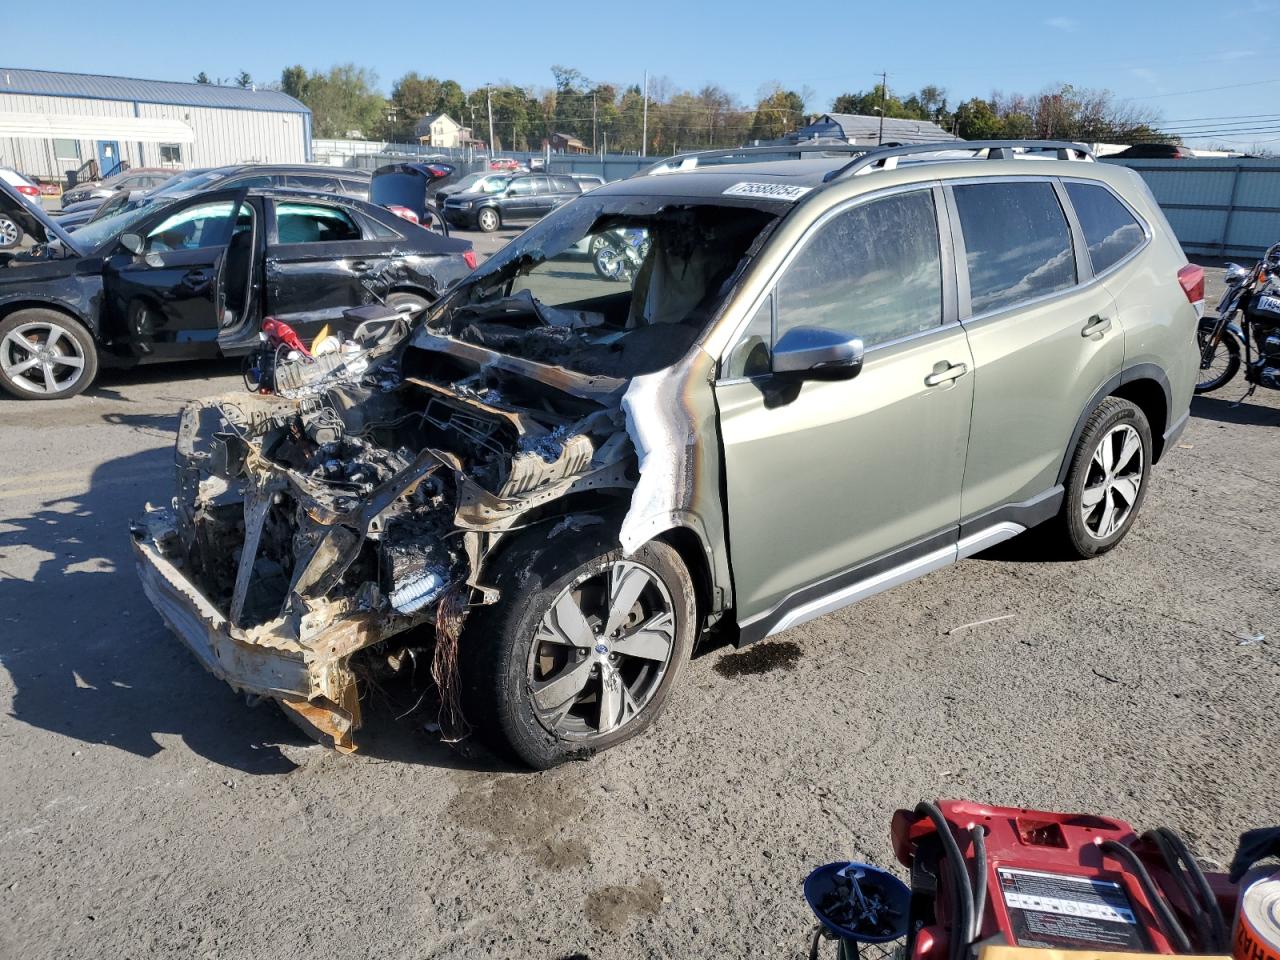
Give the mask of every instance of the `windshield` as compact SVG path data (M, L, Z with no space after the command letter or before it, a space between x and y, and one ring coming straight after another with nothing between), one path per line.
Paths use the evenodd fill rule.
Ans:
M86 251L92 251L122 233L145 216L176 200L176 198L156 196L150 202L128 209L121 209L99 220L92 221L74 232L73 239L80 248Z
M777 217L749 205L655 197L585 195L545 218L481 267L435 310L428 325L431 331L504 353L589 374L625 378L659 370L677 361L700 338L745 265L753 244Z

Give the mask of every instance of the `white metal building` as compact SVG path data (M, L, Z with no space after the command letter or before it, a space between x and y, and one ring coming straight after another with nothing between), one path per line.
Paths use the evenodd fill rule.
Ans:
M0 164L30 175L60 179L92 158L97 158L104 174L123 160L135 167L207 167L246 162L301 163L311 159L311 112L303 104L281 92L229 86L136 79L0 67Z

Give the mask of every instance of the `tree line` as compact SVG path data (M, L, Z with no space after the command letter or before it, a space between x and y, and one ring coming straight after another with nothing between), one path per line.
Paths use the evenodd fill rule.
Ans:
M377 74L350 62L321 71L294 65L283 69L279 82L264 84L299 99L313 111L313 135L323 138L358 138L412 142L420 118L442 112L471 129L477 139L489 141L489 110L492 105L494 150L537 150L554 132L572 135L593 151L667 153L775 140L800 128L823 112L810 106L813 94L770 83L761 89L754 104L746 104L718 85L708 84L695 91L678 89L665 76L649 80L647 126L645 120L645 94L640 84L622 85L590 79L574 67L551 66L552 85L540 89L507 83L465 90L458 82L412 71L395 80L386 96L379 91ZM1117 101L1110 92L1061 84L1032 95L995 92L986 98L975 97L951 106L945 88L931 84L910 92L892 92L879 83L870 89L839 95L829 111L930 121L964 139L1025 138L1127 143L1177 140L1160 132L1157 112ZM233 82L242 87L254 84L243 70ZM203 71L196 80L209 82Z

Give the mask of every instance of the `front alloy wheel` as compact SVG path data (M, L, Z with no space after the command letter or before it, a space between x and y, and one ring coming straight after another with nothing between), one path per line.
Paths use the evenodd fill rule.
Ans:
M697 625L694 583L677 550L656 540L625 557L603 524L584 525L550 537L536 527L494 564L493 582L500 594L496 603L471 609L458 648L464 695L462 710L468 722L494 746L537 768L544 768L610 748L642 732L660 713L691 653Z
M589 574L562 590L541 621L530 650L527 675L540 724L562 739L586 739L619 730L638 717L660 686L671 659L675 641L675 619L673 604L667 588L653 571L634 561L618 560L602 571Z
M54 311L41 309L17 311L0 323L0 386L21 399L60 399L78 394L93 380L97 367L95 347L87 332L75 322Z
M477 214L477 222L479 229L483 232L490 233L496 231L499 227L501 222L500 217L496 210L489 208L484 208Z

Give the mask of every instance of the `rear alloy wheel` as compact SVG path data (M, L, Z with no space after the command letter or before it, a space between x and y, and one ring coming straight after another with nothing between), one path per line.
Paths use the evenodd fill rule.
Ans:
M5 216L0 216L0 249L5 249L17 246L23 237L23 231L15 221Z
M20 399L59 399L74 396L86 388L96 376L97 366L96 348L87 331L75 321L56 311L43 309L29 309L15 312L0 323L0 386Z
M1151 463L1152 445L1150 426L1143 412L1130 401L1110 396L1090 415L1077 447L1068 476L1063 516L1066 544L1075 556L1087 558L1109 551L1125 536L1135 520L1145 496Z
M482 232L490 233L496 231L501 225L501 219L498 211L492 208L483 208L477 215L477 225Z
M497 747L506 749L531 766L542 769L614 746L640 733L658 715L692 650L696 616L692 581L678 553L664 543L649 543L629 557L599 541L568 532L564 544L543 541L507 560L498 579L499 603L473 611L461 641L468 692L464 712Z

